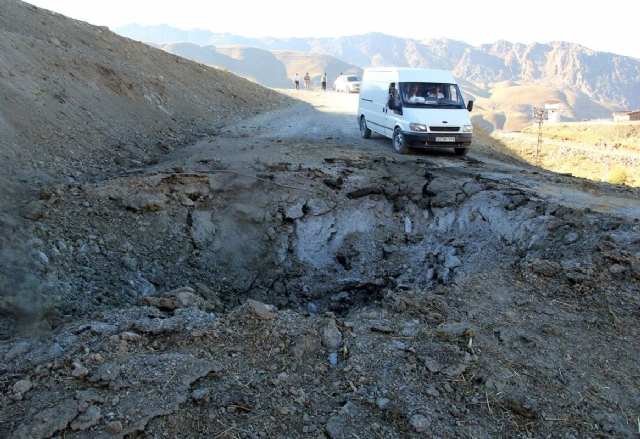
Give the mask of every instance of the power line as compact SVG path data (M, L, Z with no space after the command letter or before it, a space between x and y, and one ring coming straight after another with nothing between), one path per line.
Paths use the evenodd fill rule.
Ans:
M548 119L548 110L544 108L534 107L533 110L533 117L535 122L538 123L538 137L536 149L535 162L536 165L539 165L538 161L538 157L540 146L542 142L542 134L541 127L544 121Z

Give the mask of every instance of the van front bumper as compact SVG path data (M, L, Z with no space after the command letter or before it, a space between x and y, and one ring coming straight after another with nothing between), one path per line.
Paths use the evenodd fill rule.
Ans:
M410 144L422 143L425 146L443 147L460 146L468 147L472 143L473 133L418 133L414 131L405 131L404 133L405 141Z

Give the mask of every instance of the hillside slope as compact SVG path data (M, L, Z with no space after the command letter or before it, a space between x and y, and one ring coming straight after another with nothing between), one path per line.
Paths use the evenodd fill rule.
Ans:
M311 84L313 88L320 88L322 74L326 72L330 82L341 73L361 75L362 69L339 60L329 55L283 50L267 50L243 46L199 46L189 43L170 43L159 46L162 50L203 64L225 68L236 74L256 82L266 87L283 88L289 88L293 86L292 78L297 72L302 78L308 71L311 77Z
M4 61L0 64L0 92L4 98L0 113L3 136L2 178L7 179L2 188L7 189L21 179L35 184L60 180L85 181L107 172L112 172L155 160L176 145L214 132L222 126L252 114L268 110L287 101L286 97L230 73L192 62L119 36L108 30L50 12L16 0L1 0L0 29L0 52Z

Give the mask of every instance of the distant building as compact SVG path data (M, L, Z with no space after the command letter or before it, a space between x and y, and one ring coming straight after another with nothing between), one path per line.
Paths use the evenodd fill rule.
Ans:
M545 109L547 112L547 118L545 122L552 123L560 122L561 118L560 112L564 108L564 104L560 101L550 101L545 104Z
M623 111L617 111L613 112L613 120L614 122L619 121L623 121L640 120L640 110L630 111L632 110L625 110Z

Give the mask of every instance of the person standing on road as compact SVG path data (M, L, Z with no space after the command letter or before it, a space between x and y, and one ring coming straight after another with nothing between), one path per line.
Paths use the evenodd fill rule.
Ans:
M311 79L308 73L308 71L303 78L305 86L305 90L310 90L310 79Z
M326 71L321 78L322 86L322 90L325 91L326 91L327 76Z
M300 76L296 73L293 79L293 81L295 85L295 89L298 90L299 90Z

